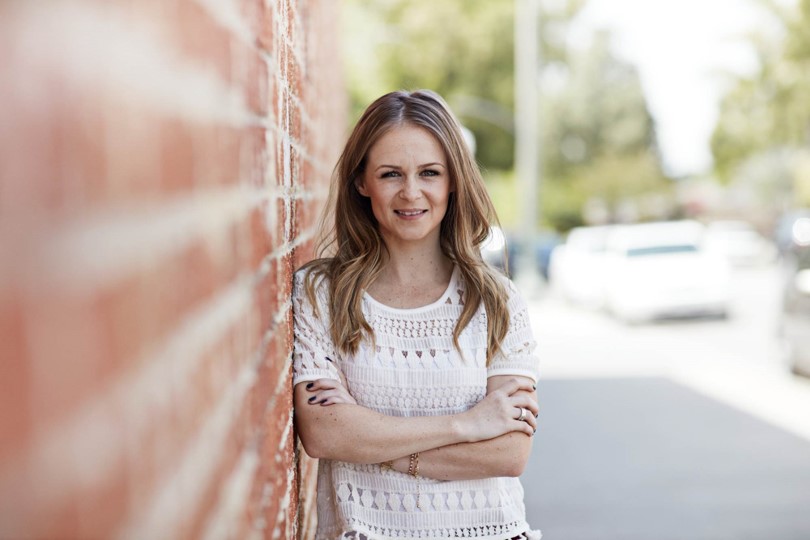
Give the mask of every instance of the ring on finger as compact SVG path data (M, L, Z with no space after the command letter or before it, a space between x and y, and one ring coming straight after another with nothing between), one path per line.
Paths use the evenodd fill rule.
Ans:
M519 417L516 419L519 421L525 421L527 413L527 411L526 409L521 407L520 410L521 411Z

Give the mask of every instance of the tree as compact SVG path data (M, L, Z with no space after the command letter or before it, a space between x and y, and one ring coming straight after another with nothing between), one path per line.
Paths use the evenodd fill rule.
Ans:
M570 52L562 80L553 92L547 90L544 96L545 179L543 212L549 222L558 229L577 224L571 217L590 200L598 199L608 209L608 220L619 219L619 209L632 200L654 193L668 193L672 187L662 172L655 134L654 122L648 110L637 72L634 67L616 58L610 50L608 32L596 34L589 49Z
M444 96L460 119L476 135L478 160L482 164L502 218L509 223L508 209L515 208L515 188L510 172L513 166L514 142L513 124L514 106L514 0L344 0L344 29L346 73L355 117L377 96L395 89L431 88ZM665 191L670 187L661 172L653 124L635 69L611 55L608 34L597 36L587 51L572 50L567 39L569 27L586 0L556 0L542 3L540 43L544 65L541 88L543 97L542 116L544 177L540 198L547 224L563 230L582 222L582 206L596 196L612 207L655 190ZM556 73L554 85L547 84L550 73Z
M430 88L442 94L462 121L476 136L479 162L487 169L508 170L513 166L514 142L513 126L514 88L514 4L512 0L444 0L431 2L424 0L347 0L345 4L344 33L349 90L355 118L372 100L385 92L397 89ZM541 44L543 54L554 60L565 55L564 33L566 26L582 6L584 0L560 0L554 9L544 12L541 22L545 38Z
M759 59L759 69L751 76L738 78L722 101L720 114L712 139L712 150L718 177L730 182L744 163L757 155L781 148L800 148L810 143L810 31L810 0L800 0L795 9L786 8L775 2L763 0L759 3L764 6L783 29L783 37L776 41L757 35L750 37Z

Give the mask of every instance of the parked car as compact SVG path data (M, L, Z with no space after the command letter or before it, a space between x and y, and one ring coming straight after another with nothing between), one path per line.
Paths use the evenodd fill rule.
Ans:
M564 298L573 303L585 307L597 309L604 305L604 287L606 252L606 242L612 226L575 227L570 231L564 244L558 245L552 251L549 264L549 280L553 289L561 294Z
M496 268L509 275L513 272L514 258L514 253L505 233L500 227L492 226L488 236L481 247L481 253L483 258L487 263Z
M787 212L780 217L774 231L774 240L777 248L780 254L787 254L796 247L810 245L810 209L799 209Z
M702 249L701 242L705 227L698 222L686 220L620 226L611 231L607 244L607 259L604 289L606 309L617 317L628 322L639 322L658 318L706 315L724 317L728 314L730 301L729 268L726 258Z
M785 255L783 263L786 269L783 290L782 317L780 327L780 336L783 343L789 367L794 373L810 376L810 246L797 246Z
M732 266L755 266L770 263L775 259L777 251L774 245L759 234L753 226L743 221L717 221L708 224L703 241L703 248L726 258Z

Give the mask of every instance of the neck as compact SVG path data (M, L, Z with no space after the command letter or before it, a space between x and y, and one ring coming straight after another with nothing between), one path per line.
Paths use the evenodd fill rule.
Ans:
M383 267L380 276L382 280L389 283L408 284L425 283L433 278L437 281L446 282L452 272L453 264L442 252L438 242L428 245L397 245L388 247L388 258Z

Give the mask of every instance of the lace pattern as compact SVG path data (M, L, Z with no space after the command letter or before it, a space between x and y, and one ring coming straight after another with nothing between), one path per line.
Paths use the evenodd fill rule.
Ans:
M387 415L398 416L446 415L464 412L485 397L487 377L495 375L522 375L537 379L537 358L526 305L509 281L510 326L501 350L486 367L486 342L487 316L482 306L459 337L460 350L456 349L451 338L465 299L464 286L455 271L444 297L429 307L406 310L388 308L367 296L363 302L363 313L375 333L375 344L365 343L349 358L337 353L327 331L328 307L324 289L317 292L319 319L303 291L303 274L296 273L293 299L295 334L293 358L294 384L323 377L343 379L359 404ZM517 478L491 478L479 480L442 482L422 477L419 489L412 477L391 470L381 471L379 465L355 464L323 460L319 462L317 539L377 540L419 538L539 539L540 532L530 530L526 522L522 486Z

